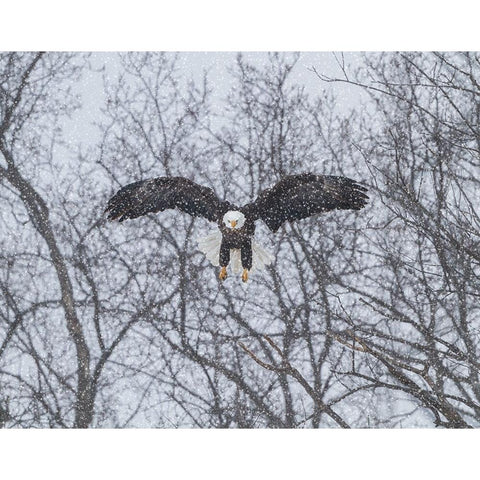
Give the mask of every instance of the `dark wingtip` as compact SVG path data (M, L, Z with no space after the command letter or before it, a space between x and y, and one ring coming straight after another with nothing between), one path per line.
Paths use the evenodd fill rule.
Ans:
M111 199L108 204L103 213L107 220L110 221L117 221L121 222L124 215L124 212L120 209L120 205L119 205L112 201L114 199Z
M116 220L116 217L113 212L113 208L111 204L109 203L103 212L103 216L106 217L107 220L110 221Z
M106 215L107 222L108 221L112 222L116 221L119 221L119 216L115 217L110 213Z
M363 192L368 192L368 188L360 184L355 181L352 181L352 186L355 193L356 197L354 200L355 204L352 208L352 209L357 210L359 210L365 207L368 203L370 199L370 197Z

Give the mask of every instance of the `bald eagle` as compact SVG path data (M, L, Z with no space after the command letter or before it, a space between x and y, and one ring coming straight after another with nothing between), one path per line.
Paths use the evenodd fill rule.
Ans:
M276 233L284 222L303 219L313 215L337 209L346 209L359 210L367 204L368 196L364 193L368 190L351 179L345 177L316 175L311 173L286 176L272 187L261 192L256 200L242 207L238 207L227 201L221 201L212 189L200 185L184 177L160 177L129 184L119 190L109 201L105 211L109 220L116 220L120 222L147 214L175 208L196 217L202 217L218 224L219 230L198 240L199 248L215 266L220 266L219 278L224 281L227 277L227 266L231 263L234 274L243 267L242 280L247 281L250 270L263 268L272 262L272 255L253 241L256 220L262 220L272 232Z

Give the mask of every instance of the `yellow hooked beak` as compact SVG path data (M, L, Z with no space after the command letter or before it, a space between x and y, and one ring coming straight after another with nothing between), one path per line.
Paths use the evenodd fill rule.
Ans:
M237 224L237 221L233 220L234 221L230 221L230 223L233 229L234 228L235 228Z

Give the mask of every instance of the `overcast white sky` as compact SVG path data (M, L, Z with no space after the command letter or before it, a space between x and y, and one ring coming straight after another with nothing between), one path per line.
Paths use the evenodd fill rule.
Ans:
M207 69L210 85L213 89L212 100L216 106L220 105L231 87L231 81L227 68L234 64L237 52L180 52L178 66L181 74L185 79L192 78L201 81L203 73ZM66 123L67 130L66 134L73 144L79 141L86 145L95 142L100 134L99 130L92 125L94 121L98 121L104 98L102 73L93 71L85 76L78 88L82 96L83 108L74 115L71 122ZM314 96L322 89L326 87L310 69L314 67L320 72L329 76L342 76L333 52L302 52L298 61L292 73L292 80L301 85L305 86L307 92ZM336 94L338 105L341 109L347 111L360 104L360 89L344 84L328 84L327 88ZM99 70L106 66L107 72L116 73L118 62L118 54L114 52L94 52L91 58L92 65ZM268 61L267 52L245 52L244 56L248 61L260 66ZM345 62L353 67L360 63L361 54L357 52L343 52Z

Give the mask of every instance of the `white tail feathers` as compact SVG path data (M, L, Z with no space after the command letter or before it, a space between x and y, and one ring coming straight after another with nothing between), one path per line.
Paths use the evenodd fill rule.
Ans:
M240 273L242 271L241 258L241 253L240 249L231 249L230 252L230 265L233 273L236 274Z
M197 240L199 249L204 253L209 261L215 266L219 266L220 247L222 239L222 235L220 231L215 231L204 237L202 237ZM252 242L252 266L251 271L262 270L273 261L274 257L270 252L254 242ZM236 274L242 272L241 255L240 249L231 249L230 254L230 265L233 273Z

